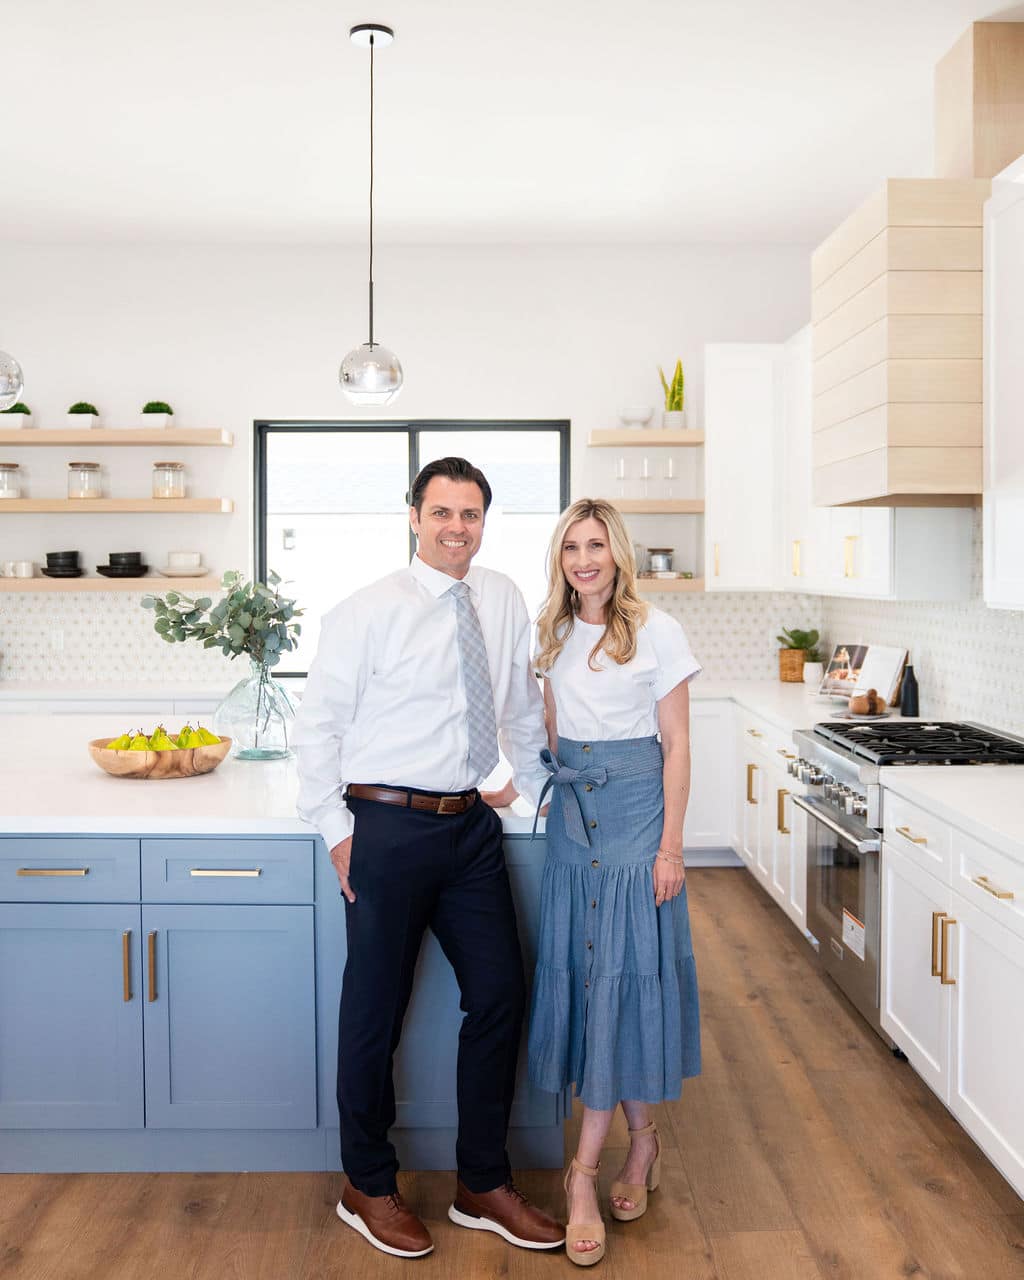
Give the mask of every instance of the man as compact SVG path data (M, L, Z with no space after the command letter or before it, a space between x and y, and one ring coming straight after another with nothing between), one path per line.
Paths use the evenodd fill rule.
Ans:
M392 1069L423 933L429 925L456 973L465 1014L459 1037L457 1183L449 1217L459 1225L490 1231L525 1248L556 1248L564 1242L564 1228L525 1200L513 1186L505 1147L524 1006L522 962L498 815L482 801L477 788L498 762L497 732L513 767L515 788L537 801L545 775L538 756L545 743L542 702L530 665L530 624L522 596L508 577L470 565L479 548L492 492L482 472L460 457L428 463L414 481L409 518L419 546L411 564L349 597L326 615L299 714L295 737L300 783L298 811L324 836L345 900L348 951L340 1008L338 1082L342 1162L347 1178L337 1214L374 1246L392 1255L416 1258L433 1250L430 1234L397 1194L397 1158L387 1133L396 1116Z

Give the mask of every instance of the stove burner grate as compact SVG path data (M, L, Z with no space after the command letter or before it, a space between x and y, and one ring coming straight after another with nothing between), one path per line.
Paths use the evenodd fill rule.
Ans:
M880 724L861 723L856 724L825 722L815 726L815 733L850 752L853 756L878 765L903 766L922 764L961 765L995 763L1024 764L1024 743L980 726L965 723L915 721Z

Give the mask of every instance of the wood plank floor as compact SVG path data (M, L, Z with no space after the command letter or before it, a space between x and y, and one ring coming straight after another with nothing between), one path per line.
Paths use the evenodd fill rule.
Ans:
M1024 1205L905 1062L898 1063L815 968L797 931L742 870L703 869L690 872L688 880L703 1003L704 1075L686 1085L683 1100L657 1108L665 1150L662 1184L645 1218L629 1225L609 1221L609 1251L596 1276L672 1280L1020 1280L1024 1275ZM460 1230L447 1222L451 1174L401 1174L403 1191L430 1224L438 1248L419 1263L386 1258L353 1235L334 1217L340 1174L14 1175L0 1176L0 1277L4 1280L380 1280L409 1273L436 1278L531 1280L576 1272L562 1254L536 1255L509 1247L494 1236ZM534 1171L520 1175L519 1185L537 1202L560 1209L560 1174ZM619 1114L605 1156L600 1180L605 1191L618 1170L627 1135ZM571 1152L575 1133L571 1123L565 1139Z

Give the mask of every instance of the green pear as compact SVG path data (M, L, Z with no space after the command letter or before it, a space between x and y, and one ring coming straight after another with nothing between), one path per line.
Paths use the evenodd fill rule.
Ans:
M195 733L190 723L186 723L178 734L176 741L179 749L188 749L198 745L195 737Z
M171 740L163 725L158 725L150 741L150 749L157 751L164 751L177 749L175 742Z
M220 738L202 725L199 725L195 731L195 736L197 740L195 745L211 745L221 742Z
M146 751L150 749L150 741L140 729L137 734L131 738L129 749L135 751Z
M127 750L131 747L132 736L130 732L127 732L111 740L108 744L107 749L120 750Z

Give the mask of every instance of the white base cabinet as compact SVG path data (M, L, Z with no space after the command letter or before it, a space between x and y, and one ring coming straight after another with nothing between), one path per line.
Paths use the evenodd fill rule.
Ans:
M685 824L685 849L731 849L734 843L732 789L733 759L735 750L734 707L730 700L690 700L691 784Z
M1020 1015L1024 975L1024 928L1014 894L1001 886L1024 880L1024 866L1009 870L1005 856L933 817L914 828L899 824L901 810L894 804L895 817L887 817L882 862L881 1025L928 1084L1018 1192L1024 1196L1024 1095L1019 1086L1020 1063L1024 1058L1024 1020Z

